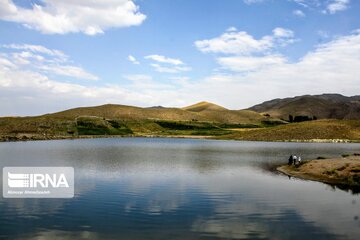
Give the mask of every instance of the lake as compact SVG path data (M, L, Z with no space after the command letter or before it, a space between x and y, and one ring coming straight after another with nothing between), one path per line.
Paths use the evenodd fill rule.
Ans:
M110 138L102 139L60 140L28 142L16 142L0 143L0 166L67 166L75 168L75 197L70 199L8 199L0 198L0 239L182 239L360 239L360 195L338 189L322 183L289 178L272 170L274 165L286 163L290 154L299 154L304 159L313 159L319 156L336 157L344 153L360 152L360 144L246 142L164 138Z

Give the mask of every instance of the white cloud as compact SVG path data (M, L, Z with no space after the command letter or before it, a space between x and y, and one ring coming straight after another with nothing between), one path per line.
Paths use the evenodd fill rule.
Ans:
M150 64L154 69L156 71L162 73L176 73L190 71L191 69L190 67L182 66L168 66L168 67L153 63L154 64Z
M205 52L221 53L230 54L245 54L255 52L260 52L272 48L272 42L271 38L267 36L261 39L257 40L250 35L245 32L226 32L219 37L207 40L200 40L195 42L195 45L200 51Z
M144 93L138 93L135 91L131 91L117 85L87 86L74 83L66 83L54 80L38 72L21 69L9 69L3 66L2 60L0 63L0 107L2 115L16 115L39 114L47 112L52 112L56 110L61 110L72 107L83 106L105 103L127 103L140 104L146 102L151 102L152 97Z
M24 8L17 5L11 0L0 0L0 19L7 21L20 23L29 28L34 29L46 34L64 34L72 32L81 32L89 35L93 35L103 33L106 29L132 26L139 25L145 20L146 16L140 12L138 6L131 0L113 0L99 1L77 0L43 0L41 5L37 4L33 4L32 8Z
M0 66L7 69L15 69L16 67L16 65L12 63L12 62L5 58L2 58L0 55Z
M72 67L65 67L68 65L53 66L52 63L43 65L39 64L23 65L15 63L11 53L0 53L0 107L1 115L31 115L62 110L73 107L85 106L109 103L114 103L145 106L158 105L167 101L170 99L170 106L179 100L171 100L172 96L176 96L176 86L157 82L153 80L151 76L145 75L126 75L125 78L131 81L131 84L113 85L101 83L97 85L58 81L47 75L48 71L57 72L64 75L72 75L72 77L87 75L80 70ZM93 78L93 76L85 76L88 78Z
M171 77L170 80L172 80L173 83L178 85L182 85L180 86L185 87L189 85L190 84L189 80L190 82L190 78L185 76L174 76L176 77Z
M249 5L252 4L256 3L260 3L266 0L243 0L244 3Z
M266 56L259 57L251 56L239 56L223 57L217 58L218 63L223 67L230 70L237 72L258 71L261 69L266 68L272 67L275 65L282 64L286 62L286 58L280 55L268 55Z
M324 14L334 14L339 11L343 11L349 8L350 2L350 0L328 0L324 1L316 0L289 0L296 3L305 8L311 9L312 10L316 10L323 13ZM302 16L303 15L299 12L295 12L299 10L295 10L293 13L298 16Z
M184 62L179 59L171 58L160 55L149 55L144 57L145 59L149 59L156 62L157 63L152 63L149 65L153 67L155 71L162 73L176 73L190 71L191 69L190 67L186 66Z
M228 32L232 32L237 31L237 28L232 26L233 27L229 27L226 31Z
M334 14L339 11L343 11L349 8L350 0L327 0L323 1L319 0L287 0L293 2L304 8L312 10L316 10L325 14ZM265 2L267 0L243 0L243 2L249 5L257 3ZM305 13L302 10L298 9L293 11L293 14L299 17L306 17Z
M279 46L283 46L288 44L294 42L293 35L294 35L292 31L287 29L281 28L275 28L273 31L273 35L267 35L258 40L253 37L246 32L242 31L236 32L225 32L220 36L212 39L204 40L200 40L195 42L195 46L202 52L208 52L228 54L237 54L244 55L256 53L262 53L270 50L274 48Z
M321 6L321 4L319 0L291 0L294 2L305 8L316 8L320 6Z
M22 44L10 44L6 45L3 45L3 47L11 49L24 50L30 51L36 53L41 53L49 55L63 58L67 58L67 57L62 51L56 50L51 50L45 47L40 45Z
M74 107L114 103L142 106L166 105L179 107L203 100L214 102L231 109L238 109L245 108L266 100L297 95L310 94L320 94L326 92L335 92L347 95L355 95L360 93L359 77L360 72L360 31L358 30L346 36L339 37L328 42L314 47L313 51L308 52L303 58L295 62L286 61L285 57L266 62L265 65L258 64L257 60L250 59L253 63L245 61L253 70L245 73L240 69L240 73L235 69L242 66L236 63L226 65L235 72L220 73L199 79L183 79L181 83L177 82L169 82L165 84L149 76L127 77L133 79L129 85L110 85L88 82L86 84L66 83L54 80L35 69L28 70L13 62L10 55L5 56L0 53L0 109L1 115L36 114L56 111ZM257 57L250 55L231 55L226 57ZM256 56L267 59L273 55ZM251 67L260 65L265 67ZM223 63L222 67L227 66Z
M32 53L32 52L27 51L24 51L20 52L16 52L12 53L12 57L15 61L15 63L25 65L29 64L34 61L41 62L45 61L46 58L41 55Z
M82 68L80 67L68 65L43 65L38 68L47 72L51 72L56 74L59 75L67 76L76 78L80 79L95 80L99 80L99 77L90 73L89 73Z
M179 59L170 58L160 55L149 55L144 57L146 59L150 59L157 62L170 64L175 65L183 65L184 63Z
M278 47L282 47L294 42L294 32L291 30L278 27L272 30L272 35L265 36L258 40L257 40L252 36L245 32L226 32L219 37L214 39L198 41L195 44L201 52L211 52L231 55L233 56L217 57L217 61L222 68L236 72L240 72L259 71L260 69L272 67L278 64L286 63L286 58L281 55L273 52Z
M294 37L294 34L292 30L282 28L278 27L273 30L273 34L274 36L279 38L290 39Z
M349 4L350 4L350 0L332 0L327 6L325 12L326 13L334 14L339 11L343 11L347 9Z
M330 37L328 32L323 30L319 30L318 32L317 30L317 34L322 38L329 38Z
M295 16L301 17L305 17L306 16L304 12L302 10L296 9L298 10L294 10L293 13Z
M124 75L124 79L125 78L131 81L136 82L145 82L152 81L152 77L149 75L137 74L133 74L131 75Z
M58 75L73 77L78 79L97 80L100 78L88 72L82 68L78 66L69 65L68 56L61 51L53 49L50 49L40 45L20 44L11 44L7 45L3 45L2 47L13 50L9 53L3 55L10 61L18 68L25 67L25 65L28 69L37 71L40 70L46 73L52 73Z
M222 67L227 67L236 73L224 75L215 75L211 76L206 79L206 84L201 83L204 87L200 88L200 83L196 86L191 86L202 90L197 92L198 96L211 96L215 98L217 94L221 95L221 92L226 92L226 100L219 99L221 103L228 107L236 107L236 103L241 98L242 107L250 106L263 101L275 98L307 94L319 94L328 92L332 93L335 92L347 95L355 95L359 93L360 87L358 78L360 71L360 32L354 31L351 35L340 37L325 44L317 46L314 51L307 53L303 58L296 62L292 63L288 62L285 57L278 56L278 59L269 58L267 55L257 58L251 57L236 56L224 58L218 58L217 60ZM254 71L243 73L244 69L253 69Z
M153 77L149 75L141 74L131 74L129 75L125 75L123 76L125 79L130 80L132 84L129 86L127 86L129 90L131 90L135 92L140 90L144 91L145 89L145 92L150 90L163 91L174 89L174 86L169 84L161 83L154 81Z
M141 63L134 57L135 56L129 55L128 58L128 60L134 64L138 64L137 65Z

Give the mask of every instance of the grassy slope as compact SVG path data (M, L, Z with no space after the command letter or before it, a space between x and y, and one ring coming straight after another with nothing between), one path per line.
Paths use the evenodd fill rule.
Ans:
M271 141L284 140L338 139L360 140L360 120L323 120L283 125L272 127L274 119L266 118L260 114L249 110L229 110L210 103L200 103L189 107L185 110L176 108L143 108L111 104L100 106L71 109L66 111L34 117L10 117L0 118L0 139L9 136L15 140L21 138L41 139L46 138L69 137L83 135L193 135L215 136L222 139L257 140Z
M120 105L107 104L102 106L78 108L68 110L52 114L43 115L46 117L54 118L62 120L66 119L71 120L79 116L97 116L112 119L133 120L155 120L159 119L163 120L184 121L194 121L192 120L200 121L217 122L232 123L247 122L260 123L264 118L261 114L247 110L238 111L228 110L219 106L219 108L212 106L218 106L212 103L210 107L208 107L201 109L197 109L197 111L193 111L193 109L186 110L177 108L143 108Z
M337 94L323 94L321 95L308 95L293 97L294 98L277 99L271 100L254 106L248 109L261 113L267 113L274 117L288 119L289 114L294 116L298 115L315 116L319 119L360 119L360 102L359 96L347 97Z
M204 101L185 107L181 109L194 112L200 112L206 110L229 110L221 106L211 103Z
M360 140L360 120L319 120L317 121L303 122L277 126L270 128L252 129L248 131L239 131L235 133L221 137L224 139L253 140L266 141L295 140L302 140L325 139L347 139L356 141Z
M199 109L195 112L176 108L143 108L111 104L93 107L76 108L56 113L33 117L12 117L0 118L0 136L11 136L11 139L24 138L40 139L43 138L54 138L58 136L68 137L82 135L128 135L128 134L141 135L219 135L231 133L227 128L234 125L240 127L251 125L261 126L261 122L265 119L262 115L251 111L234 111L223 108L214 104L207 103L203 109Z
M305 98L305 96L302 100L294 101L284 105L277 109L273 109L265 112L273 116L285 119L288 119L289 114L293 115L294 116L302 115L309 116L316 116L320 119L321 118L327 118L328 116L327 111L324 111L328 109L330 104L326 101L325 100L317 99Z

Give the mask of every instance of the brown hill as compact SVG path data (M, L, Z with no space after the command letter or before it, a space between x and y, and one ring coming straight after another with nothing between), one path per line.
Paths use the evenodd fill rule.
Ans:
M261 114L248 110L228 110L218 105L205 102L204 102L183 108L144 108L122 105L118 105L110 104L92 107L86 107L76 108L56 113L44 115L44 117L51 118L72 120L80 116L94 116L112 119L131 120L161 120L184 121L203 121L223 123L259 123L265 119ZM221 114L217 113L221 110Z
M248 110L234 111L223 108L214 104L202 104L198 105L197 111L187 110L176 108L155 107L149 108L144 108L121 105L108 104L100 106L75 108L60 112L40 116L28 117L6 117L0 118L0 140L39 139L49 139L67 137L90 135L154 135L179 135L183 134L200 135L214 135L229 134L232 128L259 127L270 124L283 124L278 120L265 117L258 113Z
M218 111L225 110L229 110L223 107L209 102L203 101L186 107L181 108L184 110L195 112L200 112L206 110L214 110Z
M318 140L334 140L338 139L356 141L360 140L360 120L340 120L332 119L330 120L325 120L309 121L305 122L288 124L269 128L248 129L244 129L233 134L231 134L218 138L229 139L247 140L266 141L293 141L297 140L301 141Z
M95 135L152 136L188 135L215 136L226 139L257 140L271 141L276 140L299 140L322 139L347 139L355 141L360 140L360 120L323 120L281 125L285 123L272 117L266 117L259 113L249 110L228 110L214 104L203 103L193 106L188 110L176 108L144 108L109 104L100 106L76 108L56 113L32 117L6 117L0 118L0 141L35 139L49 139L68 138Z
M290 98L278 99L267 101L249 108L249 110L264 114L270 114L271 117L281 118L288 120L289 115L296 116L315 116L319 119L360 119L360 96L347 97L339 94L324 94L320 95L307 95Z

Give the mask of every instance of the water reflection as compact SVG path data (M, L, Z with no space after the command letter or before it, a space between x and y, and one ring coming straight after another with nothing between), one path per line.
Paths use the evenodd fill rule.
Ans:
M116 239L120 238L129 239L257 239L261 238L282 239L360 239L360 220L359 195L333 189L321 183L292 179L264 170L264 166L285 162L289 153L297 153L302 155L304 159L316 157L320 155L335 156L345 152L355 152L360 150L360 144L309 144L287 143L235 142L179 139L99 139L72 141L29 142L0 144L0 161L2 166L38 165L57 166L74 166L76 180L75 199L0 199L0 238L17 239Z

